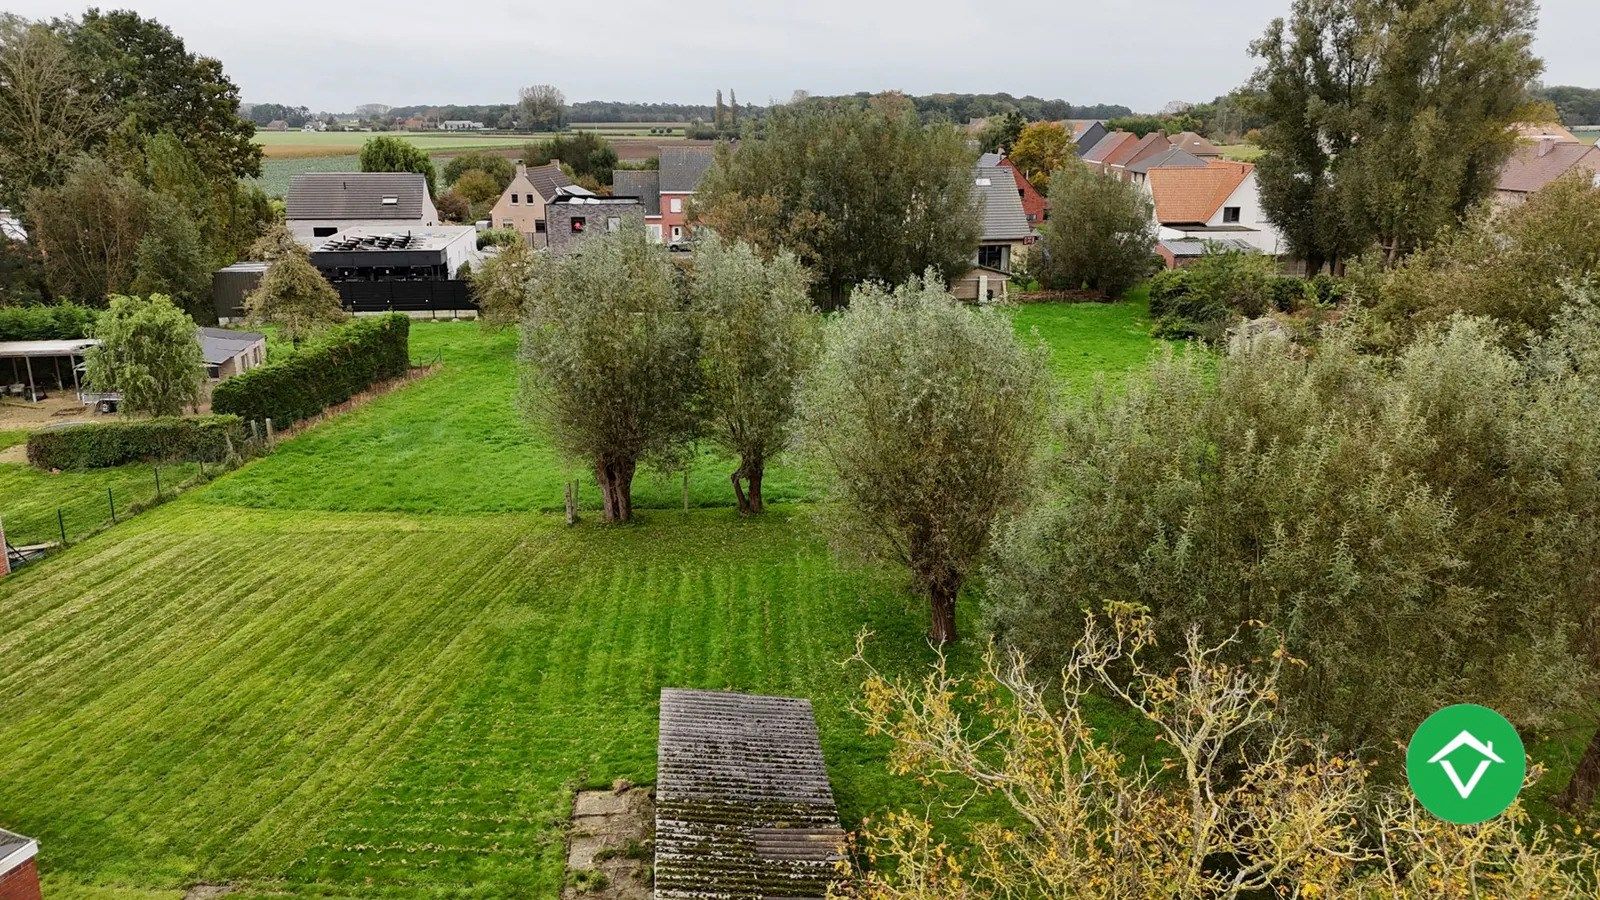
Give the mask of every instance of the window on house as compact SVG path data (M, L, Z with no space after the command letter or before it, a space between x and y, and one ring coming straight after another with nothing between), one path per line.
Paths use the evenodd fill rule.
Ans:
M621 217L612 216L607 218L606 223L608 232L616 232L620 230Z
M541 219L536 219L534 225L534 233L545 233L547 229L545 220Z
M662 240L662 226L659 224L647 224L647 233L651 241L659 244Z
M1224 207L1223 212L1223 223L1238 223L1241 219L1241 207Z
M514 193L510 194L510 203L513 205L517 205L519 202L519 195Z
M672 213L681 213L683 209L683 203L682 198L678 198L671 198L669 206Z
M978 265L998 270L1003 270L1004 256L1004 247L996 245L979 246L978 255Z
M532 204L536 201L533 194L527 194L525 199L527 204Z
M1022 188L1018 188L1019 198L1025 198L1026 196L1025 192Z
M586 225L586 217L573 217L570 222L571 233L577 234L584 232Z
M507 219L502 222L502 228L510 228L514 227L514 223L511 219Z

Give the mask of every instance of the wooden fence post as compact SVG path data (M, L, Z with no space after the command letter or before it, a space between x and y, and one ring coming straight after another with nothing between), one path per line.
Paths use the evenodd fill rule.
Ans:
M117 524L117 519L112 488L108 486L107 491L108 504L113 524Z
M68 544L67 539L67 535L64 524L64 517L62 509L58 506L58 527L61 539L61 545L64 549Z
M273 420L269 417L265 421L267 445L270 450L275 444L275 433L273 424Z
M575 484L573 481L569 481L564 485L566 525L570 526L575 524L577 520L577 506Z

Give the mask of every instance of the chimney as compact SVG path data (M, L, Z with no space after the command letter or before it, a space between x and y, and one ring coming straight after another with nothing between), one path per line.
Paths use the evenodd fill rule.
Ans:
M526 175L527 167L523 162L518 162L515 167L516 175L521 176Z
M1537 154L1539 158L1543 158L1553 150L1556 140L1554 136L1545 135L1540 137Z

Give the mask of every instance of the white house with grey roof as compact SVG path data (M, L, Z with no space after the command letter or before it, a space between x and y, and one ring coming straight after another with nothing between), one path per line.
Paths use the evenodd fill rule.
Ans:
M439 217L423 175L416 173L306 173L293 176L285 202L286 223L295 237L309 247L350 227L371 226L401 231L409 227L438 226Z
M951 290L957 298L981 302L1006 298L1007 284L1013 264L1036 239L1021 201L1012 169L1001 166L979 166L975 167L973 177L973 197L979 209L981 228L979 245L973 260L973 269L952 283Z

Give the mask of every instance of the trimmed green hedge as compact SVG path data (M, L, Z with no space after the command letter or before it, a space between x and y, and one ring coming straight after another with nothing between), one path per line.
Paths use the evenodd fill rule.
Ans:
M271 419L276 427L284 427L344 401L382 380L403 375L409 370L409 317L393 312L382 316L357 319L336 329L293 354L228 379L213 388L212 411L240 416L247 421Z
M194 461L219 462L227 457L231 437L233 449L241 449L244 436L243 421L229 414L198 417L173 417L142 420L120 420L74 425L34 432L28 437L27 454L30 463L42 469L78 470L113 467L136 462L159 461Z
M0 341L47 340L67 340L87 337L97 315L95 310L69 303L57 305L24 306L0 308Z

